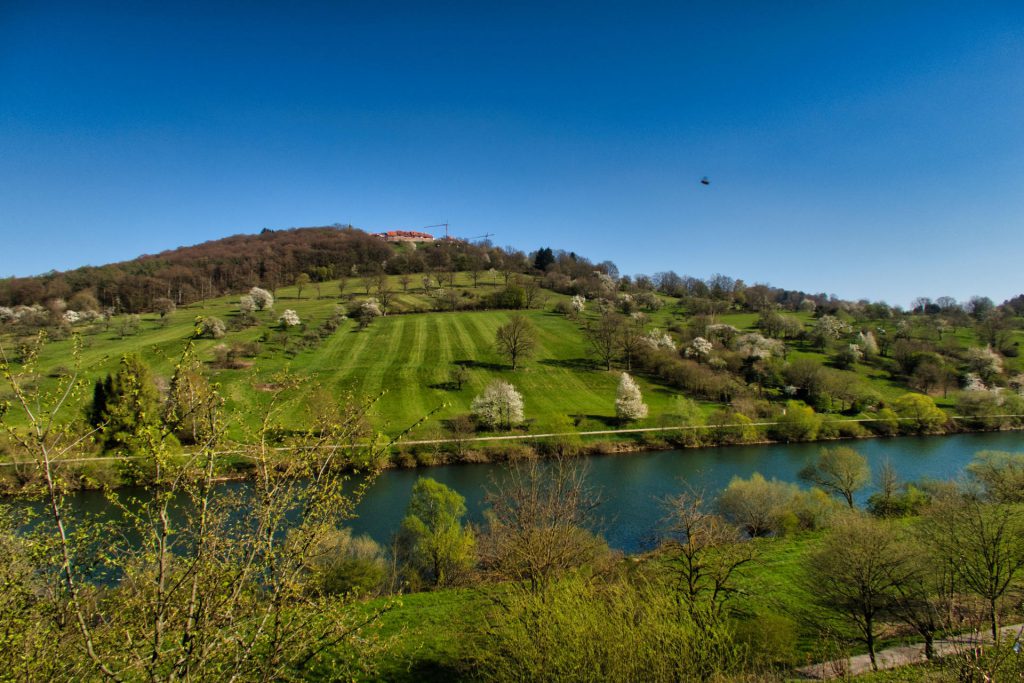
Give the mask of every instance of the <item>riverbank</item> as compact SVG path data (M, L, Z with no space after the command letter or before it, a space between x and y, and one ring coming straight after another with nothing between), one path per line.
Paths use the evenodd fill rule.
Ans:
M766 430L779 422L739 422L731 424L627 428L576 432L516 433L441 439L411 439L393 442L387 449L387 457L380 465L382 469L414 469L466 464L500 464L523 459L562 456L606 456L670 450L696 450L738 446L765 446L787 444L814 444L907 437L1016 432L1024 432L1024 428L1003 426L997 428L969 427L964 424L979 418L968 416L952 416L941 431L918 430L912 423L914 418L898 418L912 427L889 435L863 428L878 419L847 419L830 421L835 427L816 439L783 441L766 437ZM147 456L110 455L85 455L52 462L69 490L99 490L146 484L138 469L126 467L129 463L145 460ZM0 461L0 496L18 494L38 481L38 465L22 456ZM216 452L223 459L217 479L221 482L244 481L251 477L252 461L242 444ZM281 444L272 450L285 454L294 448ZM190 453L183 451L180 457L187 457ZM992 416L998 418L1019 416Z

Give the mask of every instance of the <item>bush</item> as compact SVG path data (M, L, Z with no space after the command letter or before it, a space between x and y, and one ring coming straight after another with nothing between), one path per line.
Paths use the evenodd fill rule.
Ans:
M788 442L795 441L813 441L818 434L821 423L813 408L800 402L791 400L787 402L784 413L775 419L778 424L770 426L769 435L775 439Z
M376 592L382 585L386 572L386 564L381 547L368 536L353 537L350 529L340 529L325 537L309 569L310 586L315 593L322 595L341 595L351 593L365 594Z
M475 656L474 667L483 681L566 681L593 680L662 682L666 681L703 680L736 672L743 664L742 648L734 644L726 626L709 619L698 625L686 610L680 610L673 593L641 579L598 581L574 574L551 585L547 591L536 593L514 587L494 610Z

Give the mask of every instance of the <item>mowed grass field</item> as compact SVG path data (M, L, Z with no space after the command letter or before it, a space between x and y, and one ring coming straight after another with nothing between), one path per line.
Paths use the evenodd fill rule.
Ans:
M235 370L210 368L210 376L217 382L236 421L231 433L239 437L264 414L272 396L266 389L283 370L307 380L307 385L286 400L278 422L282 427L301 428L308 422L310 400L351 395L366 398L380 396L370 413L376 430L395 435L430 413L433 417L417 429L412 438L442 437L442 420L469 413L471 400L497 378L513 383L523 395L528 428L532 433L565 426L568 417L582 429L601 429L614 425L614 398L621 371L606 372L588 357L587 345L577 322L546 310L522 311L537 329L537 350L514 372L495 349L495 331L511 317L512 311L471 311L392 314L378 319L361 331L354 320L344 321L336 332L311 347L286 355L277 331L277 317L286 309L295 309L308 329L315 329L341 306L345 308L365 297L365 290L350 281L342 301L335 282L323 285L319 299L314 287L306 287L300 300L294 288L279 288L274 310L257 313L258 325L227 333L223 340L198 339L195 343L200 359L212 362L215 345L254 341L269 332L258 356L245 359L252 367ZM141 315L138 333L121 338L121 317L113 319L106 328L80 328L83 344L81 356L82 377L91 382L115 370L122 354L137 352L164 381L169 378L199 316L216 316L228 323L239 314L237 295L180 308L162 321L154 314ZM44 348L39 365L44 374L54 376L72 365L72 340L50 341ZM639 376L650 417L641 424L654 424L677 392ZM428 301L421 285L400 296L394 308L408 310L426 307ZM459 391L449 380L458 364L468 368L468 380ZM300 341L303 332L295 327L289 331L290 345ZM477 291L485 294L498 285L481 283ZM548 310L559 295L546 292ZM2 340L9 349L19 342L9 336ZM468 279L458 281L461 288L470 289Z
M274 310L256 313L257 325L229 332L224 339L199 339L194 342L201 360L212 362L216 345L267 339L245 369L208 369L225 397L234 421L229 433L239 439L262 418L272 398L267 388L283 370L308 381L305 386L286 399L276 422L287 429L308 425L310 406L318 401L381 396L370 412L374 428L389 435L399 433L428 414L433 417L414 431L411 438L445 437L444 420L468 413L471 401L490 382L500 378L515 385L524 397L528 431L535 433L574 426L581 431L614 427L614 398L621 370L606 371L592 358L578 322L550 311L557 301L568 297L542 289L538 308L522 312L537 328L538 345L533 356L514 372L495 350L495 330L510 318L512 311L424 312L435 304L424 287L422 275L415 275L405 288L398 277L390 278L395 297L390 314L360 331L355 320L345 320L333 334L302 349L303 328L288 331L287 353L278 328L278 318L285 309L295 309L307 330L315 330L341 307L344 312L367 297L364 279L349 278L342 293L338 281L306 286L301 294L293 287L278 288ZM161 320L155 313L142 315L137 333L121 336L122 315L106 324L76 327L82 339L82 377L90 382L115 370L123 353L138 353L165 383L201 316L215 316L229 324L239 316L238 294L183 307ZM636 376L650 409L649 417L635 426L659 425L678 391L640 373ZM71 368L72 340L48 342L39 360L45 383L53 384L63 368ZM853 369L889 400L909 390L878 368L860 363ZM467 273L459 273L454 284L460 295L483 297L503 286L501 277L485 274L475 287ZM649 316L648 329L685 326L688 316L672 299L664 298L665 307ZM754 313L728 313L717 319L745 331L754 331L757 317ZM828 365L831 358L804 342L791 344L789 358L809 357ZM452 371L460 364L468 369L468 380L460 390L450 383ZM961 327L954 339L962 347L979 345L972 331ZM8 354L26 340L0 334ZM795 314L808 328L814 323L810 313ZM70 410L80 410L89 399L88 390ZM952 398L935 397L943 407L952 408ZM1020 368L1021 358L1006 359L1010 368ZM1014 331L1015 341L1024 341L1024 332ZM703 407L709 414L715 406L704 402ZM0 401L10 393L0 387Z

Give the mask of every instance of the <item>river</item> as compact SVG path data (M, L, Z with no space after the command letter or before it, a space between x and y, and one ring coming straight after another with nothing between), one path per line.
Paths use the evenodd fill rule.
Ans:
M590 483L599 490L604 501L599 510L603 519L601 530L612 547L631 553L649 549L654 546L663 512L659 500L690 486L714 494L723 489L734 476L747 477L756 472L785 481L797 481L797 472L820 451L821 443L740 446L631 453L586 458ZM500 464L474 464L384 471L358 507L359 516L349 524L357 534L367 534L386 545L402 518L414 483L420 477L433 477L465 496L471 522L482 522L485 490L507 470ZM1024 451L1024 432L1006 432L927 437L906 437L842 442L866 455L874 471L887 458L905 482L924 478L943 479L959 476L976 452L984 450ZM103 512L108 505L101 492L85 491L72 494L70 501L78 512ZM246 482L229 482L221 485L226 488L246 487ZM859 492L858 499L862 502L872 493L871 488Z

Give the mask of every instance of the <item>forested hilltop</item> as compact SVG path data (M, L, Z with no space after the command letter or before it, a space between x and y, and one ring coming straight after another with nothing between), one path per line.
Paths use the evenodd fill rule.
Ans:
M622 276L612 262L593 263L579 254L544 247L530 253L459 240L396 244L352 228L308 228L238 236L119 264L0 282L0 342L9 368L19 373L34 368L44 389L70 374L89 385L65 411L78 417L93 449L108 454L127 451L133 434L172 413L183 378L176 378L177 359L189 344L205 371L221 386L234 418L227 428L232 438L244 442L260 420L273 393L284 392L288 409L275 418L275 437L285 443L339 398L376 399L365 415L365 432L395 435L430 415L393 454L394 463L406 465L502 458L520 451L612 450L1016 428L1024 424L1023 296L997 305L985 297L918 299L909 311L880 302L853 302L715 275L705 279L663 272L652 275ZM649 430L590 439L533 439L538 434L572 435L623 429ZM182 425L169 425L183 447L195 441ZM17 447L0 439L0 457L13 458ZM522 439L483 443L477 439L497 435ZM307 380L295 387L285 375Z

